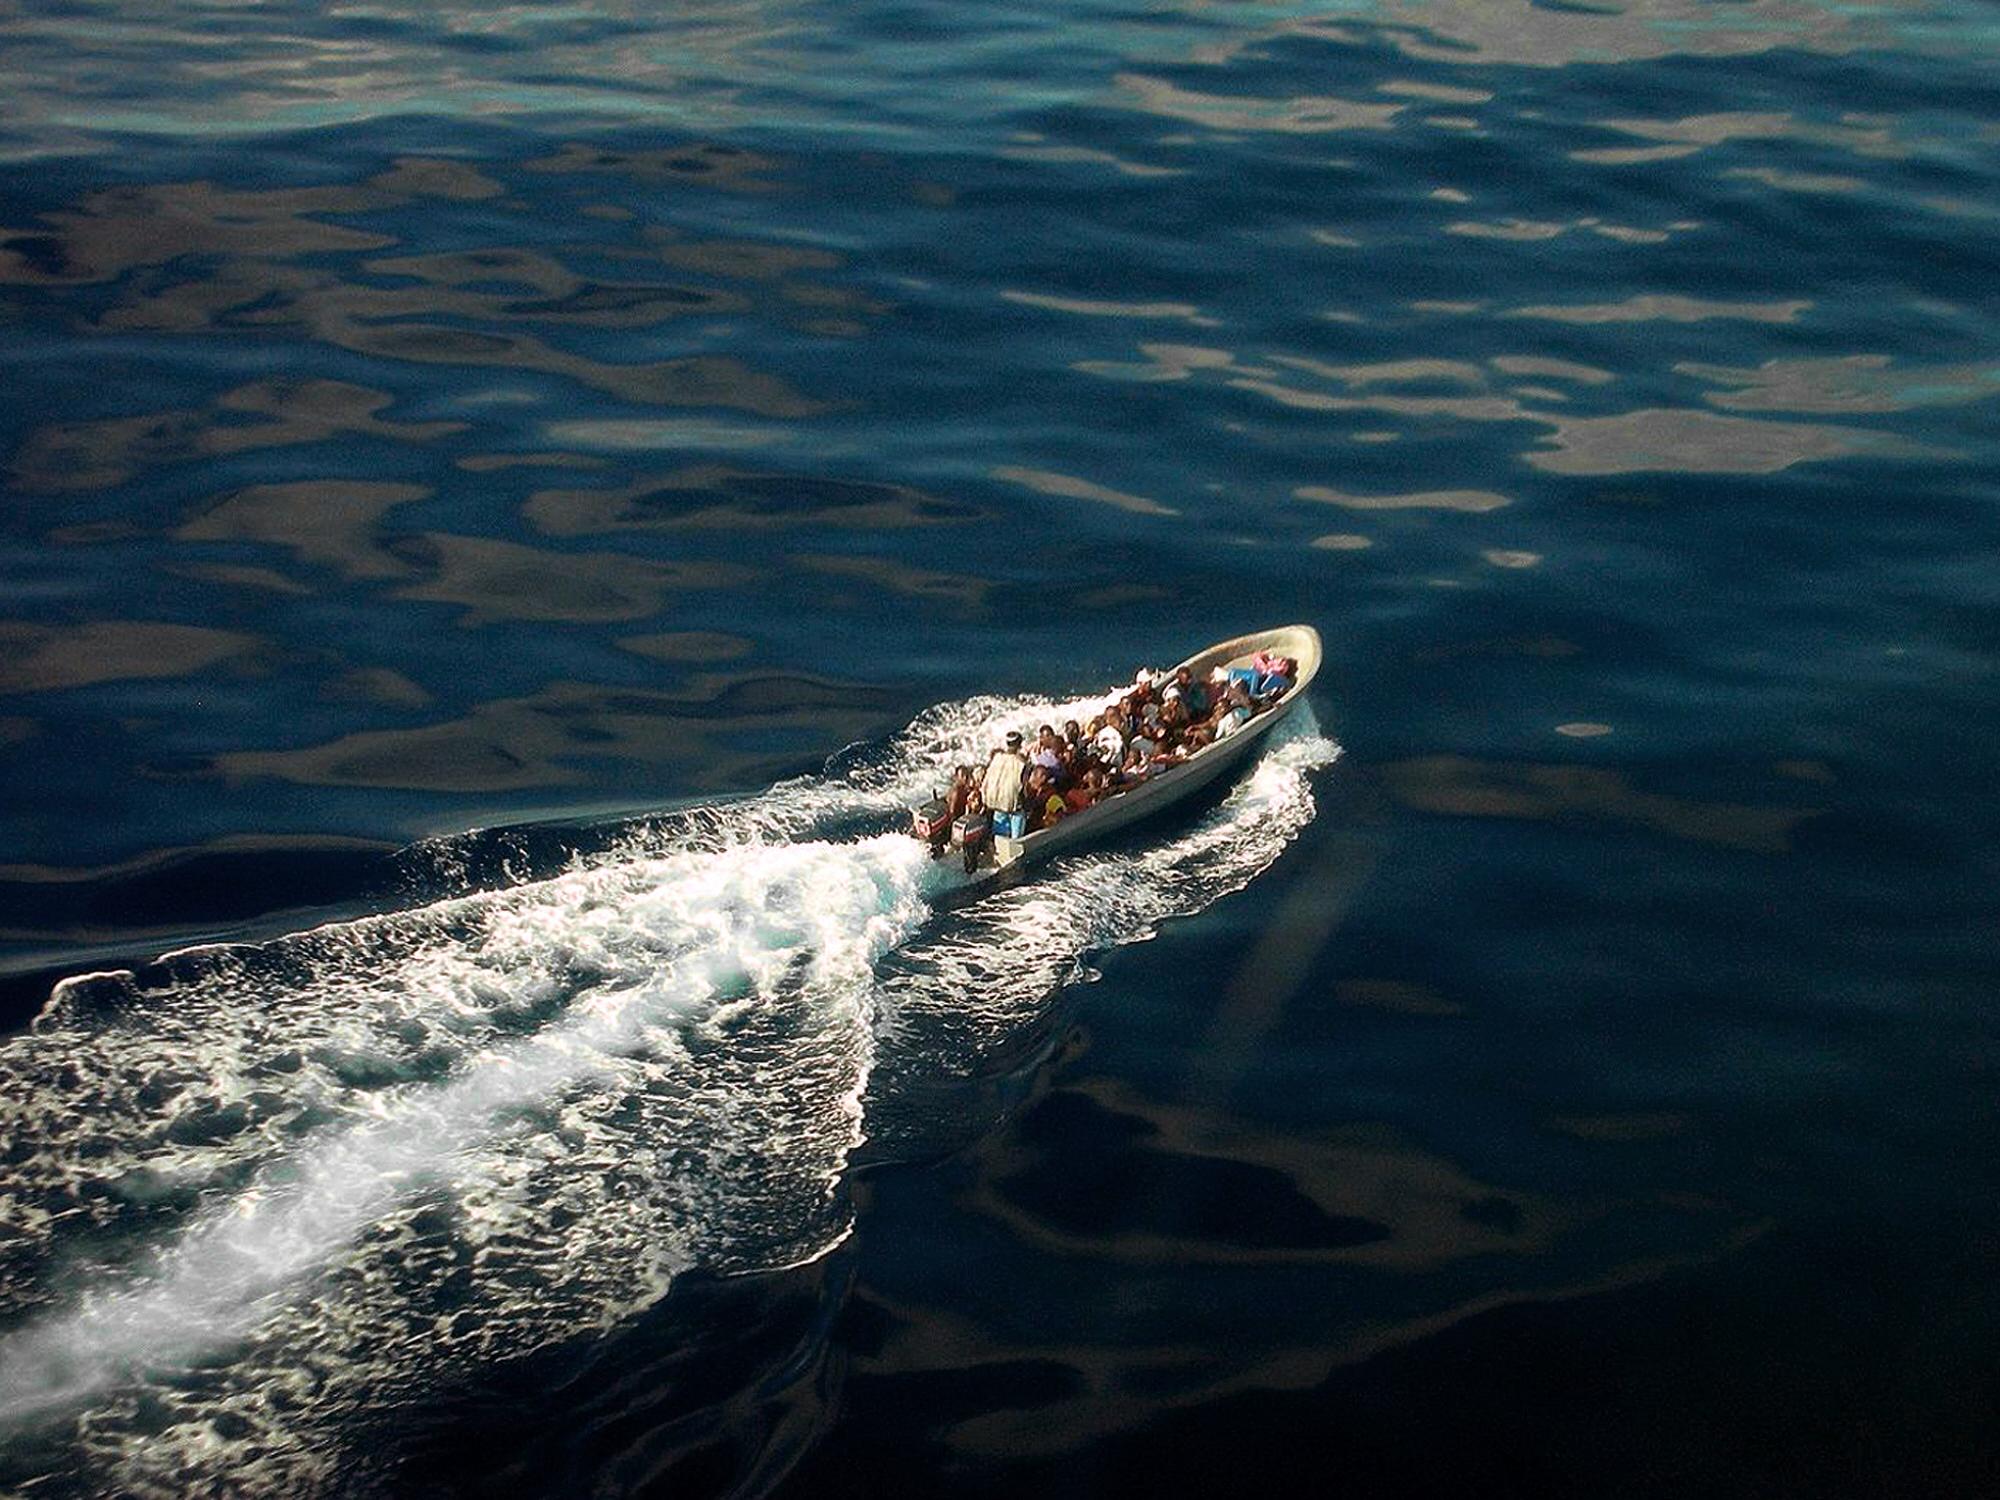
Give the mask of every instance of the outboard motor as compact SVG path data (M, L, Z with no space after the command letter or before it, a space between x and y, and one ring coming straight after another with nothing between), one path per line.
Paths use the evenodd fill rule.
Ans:
M911 831L915 837L928 843L941 843L951 822L947 801L942 798L934 798L911 809Z
M982 812L962 814L952 826L952 839L963 849L964 867L968 874L976 868L991 840L991 821L988 814Z

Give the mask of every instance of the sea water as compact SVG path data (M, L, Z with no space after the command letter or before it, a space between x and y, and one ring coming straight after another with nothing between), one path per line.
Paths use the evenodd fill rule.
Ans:
M0 1488L59 1494L1217 1494L1343 1486L1367 1494L1984 1494L1995 1470L1993 777L1998 47L1988 9L1968 3L1334 0L1319 4L175 5L0 7ZM1203 804L966 905L893 825L955 762L1213 639L1296 621L1327 641L1308 725Z

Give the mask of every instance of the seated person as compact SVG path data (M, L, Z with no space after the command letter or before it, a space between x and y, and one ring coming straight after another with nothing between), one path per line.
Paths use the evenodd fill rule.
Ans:
M942 827L930 838L930 847L934 857L941 856L949 843L953 822L966 811L969 798L977 795L973 766L960 765L953 770L952 779L943 796L946 807L945 817Z
M967 800L977 792L978 783L974 767L969 764L961 764L954 769L947 795L948 808L954 818L965 811Z
M1103 723L1093 736L1093 742L1099 759L1109 766L1118 766L1123 764L1128 736L1126 718L1114 708L1105 714Z
M1039 727L1037 739L1029 757L1030 764L1048 771L1052 777L1058 775L1065 769L1066 763L1062 745L1052 726L1045 724Z
M1056 790L1053 776L1038 764L1030 770L1026 779L1024 800L1028 811L1028 831L1033 832L1051 826L1068 812L1068 806L1062 795Z
M1296 678L1298 668L1296 659L1260 653L1253 661L1253 668L1258 672L1251 688L1253 697L1264 699L1276 699L1292 686Z
M1157 727L1142 725L1134 733L1128 743L1128 751L1137 753L1144 761L1150 761L1161 748L1161 739Z
M1212 706L1211 695L1206 685L1195 680L1190 668L1183 666L1176 670L1174 685L1184 703L1193 722L1200 722L1209 716Z
M1106 772L1102 767L1093 763L1085 769L1064 797L1071 813L1078 812L1092 805L1105 795L1107 781Z
M1246 689L1239 683L1232 682L1219 708L1215 726L1215 739L1225 738L1241 729L1254 716L1255 706Z

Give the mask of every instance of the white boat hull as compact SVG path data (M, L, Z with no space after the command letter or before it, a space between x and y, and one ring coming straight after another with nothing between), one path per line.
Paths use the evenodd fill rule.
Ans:
M1296 659L1299 669L1295 685L1274 705L1253 717L1237 732L1200 749L1181 764L1018 840L1002 841L1003 863L977 872L984 879L1057 855L1153 816L1205 789L1250 762L1273 729L1301 703L1321 664L1322 648L1318 634L1311 626L1295 625L1243 636L1211 646L1182 662L1202 681L1215 666L1242 665L1261 650Z

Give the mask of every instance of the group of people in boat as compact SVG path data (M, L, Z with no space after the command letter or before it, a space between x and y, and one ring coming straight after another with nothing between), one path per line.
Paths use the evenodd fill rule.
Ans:
M1030 744L1020 731L1010 731L982 769L959 765L944 796L918 819L918 830L941 858L954 833L985 820L995 838L1018 838L1045 828L1166 771L1215 741L1231 736L1290 690L1298 679L1298 662L1291 658L1261 652L1245 666L1217 669L1201 680L1185 665L1170 673L1145 670L1084 723L1069 718L1059 727L1043 723ZM975 850L967 842L967 865L971 869Z

